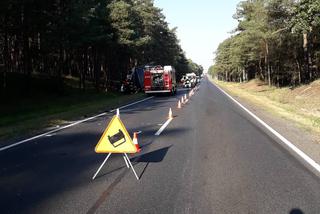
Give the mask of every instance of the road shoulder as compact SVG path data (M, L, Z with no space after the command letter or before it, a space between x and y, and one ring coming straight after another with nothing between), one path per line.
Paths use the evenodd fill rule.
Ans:
M221 87L234 98L252 112L274 129L290 141L297 147L318 163L320 163L320 143L319 141L320 137L319 133L314 132L306 129L302 127L298 124L286 118L280 116L273 112L273 113L269 112L263 105L262 103L255 103L243 96L239 96L235 94L232 90L228 90L228 88L218 85Z
M94 118L102 116L113 109L112 111L115 111L115 108L123 108L148 99L150 99L141 93L139 94L130 95L118 97L111 99L107 99L101 103L99 100L97 105L94 104L90 105L79 105L75 111L71 108L67 111L56 114L48 114L48 115L31 119L30 126L27 120L19 122L22 124L16 124L9 126L9 131L0 135L0 147L4 148L12 144L20 144L20 142L28 141L34 139L44 136L48 134L52 135L51 134L69 127L94 119Z

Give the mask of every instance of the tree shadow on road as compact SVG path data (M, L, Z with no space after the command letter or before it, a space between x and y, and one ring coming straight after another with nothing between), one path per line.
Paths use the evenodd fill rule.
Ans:
M141 179L141 178L145 172L150 163L153 163L162 162L168 151L171 147L172 146L168 146L154 151L149 152L140 156L133 158L133 160L131 160L135 163L132 165L136 165L139 163L146 163L146 164L143 169L141 173L140 174L139 179Z

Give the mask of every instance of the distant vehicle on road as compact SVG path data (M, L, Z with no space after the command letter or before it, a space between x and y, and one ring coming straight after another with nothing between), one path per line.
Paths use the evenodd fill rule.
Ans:
M201 82L201 77L200 76L196 76L196 82L197 84Z
M182 85L184 83L186 79L186 77L187 76L183 75L180 81Z
M195 73L187 73L184 78L183 85L183 87L188 88L192 88L197 84L196 75Z
M150 67L146 67L144 73L144 89L146 94L157 93L168 93L172 94L172 95L176 93L177 87L175 69L171 66L170 65L162 67L163 66L157 65L159 66Z
M128 73L125 80L122 83L120 91L124 93L134 93L144 89L144 68L142 67L136 67L134 68L128 72Z
M191 80L187 78L183 83L183 87L186 88L191 88L192 87L191 82Z

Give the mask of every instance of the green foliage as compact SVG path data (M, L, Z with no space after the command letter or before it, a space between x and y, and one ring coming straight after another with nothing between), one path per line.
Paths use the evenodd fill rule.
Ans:
M199 77L203 72L203 68L202 66L195 63L190 59L188 61L189 67L188 65L188 70L189 72L193 72L197 74Z
M283 85L294 85L314 80L320 76L318 55L320 48L319 34L320 20L320 1L304 0L299 1L289 0L247 0L239 3L234 18L238 20L238 26L234 31L234 35L222 42L215 53L215 60L214 66L210 68L210 73L216 76L220 79L228 81L246 81L252 78L258 77L272 85L280 86ZM307 33L306 36L301 35Z
M308 32L312 31L312 28L319 27L320 25L320 3L319 1L309 0L301 0L297 5L296 3L292 9L292 14L293 16L291 20L292 30L295 32Z
M7 85L12 83L6 79L9 73L26 74L26 81L25 88L31 88L32 81L28 81L32 76L40 75L57 80L57 88L63 89L63 78L67 76L79 78L79 88L84 90L88 81L94 84L97 90L104 88L115 89L124 78L129 70L135 66L148 64L175 65L179 76L191 69L200 72L200 67L192 62L188 62L176 36L176 29L170 29L161 10L153 5L153 0L71 0L67 1L57 0L27 0L23 1L13 0L2 0L0 7L0 71L1 78L0 89L4 91L11 88ZM21 90L26 92L29 90Z

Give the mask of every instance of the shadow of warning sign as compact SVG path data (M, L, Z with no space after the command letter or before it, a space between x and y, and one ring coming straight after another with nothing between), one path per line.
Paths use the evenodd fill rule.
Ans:
M134 165L136 165L140 163L146 163L143 168L142 172L140 174L139 179L141 179L146 170L150 163L155 163L162 162L167 153L171 146L167 146L169 147L166 147L153 151L147 153L137 157L135 157L133 161L135 162Z
M162 162L167 153L171 146L167 146L169 147L166 147L153 151L147 153L142 155L135 158L134 162L138 162L139 163L143 162L148 163L152 162L154 163L158 162Z

